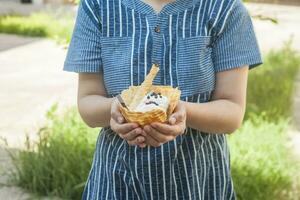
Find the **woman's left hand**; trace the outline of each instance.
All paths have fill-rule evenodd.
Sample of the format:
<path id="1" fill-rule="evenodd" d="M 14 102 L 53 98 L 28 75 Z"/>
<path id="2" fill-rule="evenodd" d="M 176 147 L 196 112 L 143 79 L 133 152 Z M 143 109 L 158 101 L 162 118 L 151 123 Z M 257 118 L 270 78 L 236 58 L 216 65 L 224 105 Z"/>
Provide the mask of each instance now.
<path id="1" fill-rule="evenodd" d="M 169 117 L 168 122 L 169 123 L 161 123 L 155 122 L 149 125 L 144 126 L 143 130 L 146 134 L 146 144 L 154 147 L 158 147 L 165 143 L 175 139 L 177 136 L 184 133 L 186 128 L 186 110 L 184 105 L 182 101 L 179 101 L 175 109 L 173 114 Z"/>

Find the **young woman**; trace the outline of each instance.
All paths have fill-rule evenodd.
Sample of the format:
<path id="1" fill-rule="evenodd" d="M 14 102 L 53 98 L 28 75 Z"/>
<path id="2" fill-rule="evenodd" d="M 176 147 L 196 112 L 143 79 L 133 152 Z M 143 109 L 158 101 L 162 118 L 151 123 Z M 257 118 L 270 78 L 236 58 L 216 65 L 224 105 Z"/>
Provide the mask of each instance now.
<path id="1" fill-rule="evenodd" d="M 83 199 L 196 199 L 219 200 L 236 199 L 230 172 L 229 150 L 226 141 L 226 133 L 231 133 L 241 125 L 245 110 L 247 77 L 249 69 L 261 64 L 261 58 L 250 17 L 240 0 L 89 0 L 81 0 L 73 36 L 63 70 L 79 72 L 78 107 L 83 120 L 91 127 L 103 127 L 100 132 L 91 170 L 84 190 Z M 119 111 L 119 103 L 114 97 L 131 85 L 139 85 L 149 71 L 153 63 L 157 64 L 161 70 L 155 80 L 155 84 L 178 86 L 182 92 L 180 102 L 167 123 L 154 123 L 141 128 L 136 124 L 126 122 Z"/>

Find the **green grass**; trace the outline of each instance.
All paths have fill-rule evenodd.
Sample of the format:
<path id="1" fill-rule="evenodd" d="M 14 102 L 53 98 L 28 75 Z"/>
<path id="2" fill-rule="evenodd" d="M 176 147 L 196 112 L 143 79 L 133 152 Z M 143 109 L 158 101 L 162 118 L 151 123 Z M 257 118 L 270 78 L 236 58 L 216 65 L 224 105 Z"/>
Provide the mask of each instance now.
<path id="1" fill-rule="evenodd" d="M 297 200 L 297 194 L 300 190 L 300 178 L 298 170 L 300 166 L 296 164 L 290 156 L 290 151 L 287 147 L 287 137 L 286 133 L 289 126 L 288 120 L 281 120 L 276 123 L 265 121 L 262 117 L 258 117 L 255 119 L 246 121 L 241 129 L 229 137 L 229 142 L 231 154 L 231 161 L 233 181 L 234 181 L 238 199 L 245 200 L 273 200 L 277 199 L 292 200 Z M 293 190 L 292 187 L 297 187 L 299 190 Z"/>
<path id="2" fill-rule="evenodd" d="M 43 195 L 59 196 L 68 199 L 79 199 L 81 195 L 90 168 L 94 150 L 96 138 L 100 130 L 88 128 L 82 121 L 75 108 L 69 110 L 62 116 L 56 115 L 56 105 L 47 114 L 49 124 L 45 127 L 41 128 L 39 132 L 40 136 L 38 142 L 34 145 L 28 141 L 27 144 L 27 149 L 16 154 L 13 154 L 13 160 L 17 170 L 12 173 L 13 181 L 18 185 L 32 192 Z"/>
<path id="3" fill-rule="evenodd" d="M 74 24 L 74 17 L 70 14 L 63 14 L 58 11 L 55 11 L 59 13 L 47 12 L 42 12 L 34 13 L 29 16 L 19 16 L 15 15 L 9 16 L 0 16 L 0 33 L 4 33 L 21 35 L 35 37 L 45 37 L 53 39 L 61 43 L 69 43 L 70 41 Z"/>
<path id="4" fill-rule="evenodd" d="M 287 44 L 282 50 L 272 51 L 264 58 L 264 64 L 260 67 L 249 72 L 249 79 L 248 83 L 247 96 L 247 107 L 246 118 L 250 118 L 252 114 L 259 115 L 263 114 L 267 120 L 271 121 L 275 121 L 281 118 L 288 118 L 291 114 L 291 110 L 292 100 L 294 89 L 294 83 L 296 75 L 300 65 L 300 56 L 296 52 L 291 49 L 289 44 Z"/>

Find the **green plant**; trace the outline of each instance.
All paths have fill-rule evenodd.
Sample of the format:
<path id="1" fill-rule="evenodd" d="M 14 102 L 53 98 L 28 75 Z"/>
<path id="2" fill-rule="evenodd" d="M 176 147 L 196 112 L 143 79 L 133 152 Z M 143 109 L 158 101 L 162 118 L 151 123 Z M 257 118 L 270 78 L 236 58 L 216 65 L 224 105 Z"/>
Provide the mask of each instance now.
<path id="1" fill-rule="evenodd" d="M 19 16 L 15 15 L 9 16 L 0 16 L 0 33 L 5 33 L 23 35 L 27 36 L 40 37 L 46 37 L 54 39 L 60 43 L 69 43 L 70 41 L 74 23 L 74 18 L 70 15 L 60 13 L 44 12 L 37 12 L 39 13 L 34 13 L 29 16 Z"/>
<path id="2" fill-rule="evenodd" d="M 233 181 L 234 181 L 238 199 L 245 200 L 273 200 L 278 199 L 292 200 L 297 198 L 297 190 L 293 190 L 292 186 L 297 186 L 298 192 L 300 189 L 300 178 L 297 164 L 290 156 L 290 150 L 286 147 L 287 141 L 287 137 L 286 133 L 289 126 L 288 120 L 281 120 L 276 123 L 265 121 L 263 117 L 256 117 L 251 120 L 247 120 L 241 129 L 229 137 L 229 141 L 231 152 L 231 161 Z"/>
<path id="3" fill-rule="evenodd" d="M 74 108 L 67 111 L 63 116 L 59 116 L 56 112 L 56 105 L 46 114 L 49 122 L 46 126 L 40 129 L 39 134 L 39 140 L 34 144 L 33 144 L 27 140 L 27 148 L 13 155 L 13 159 L 16 170 L 13 174 L 13 179 L 18 185 L 35 193 L 46 195 L 54 195 L 69 199 L 79 199 L 83 190 L 84 185 L 87 178 L 91 163 L 95 146 L 95 143 L 99 130 L 88 128 L 82 121 L 76 110 Z"/>
<path id="4" fill-rule="evenodd" d="M 247 93 L 247 107 L 246 118 L 248 118 L 252 115 L 259 115 L 263 114 L 266 120 L 276 121 L 276 120 L 289 117 L 291 113 L 291 109 L 295 78 L 298 70 L 300 66 L 300 57 L 296 52 L 291 49 L 289 44 L 286 44 L 286 46 L 280 50 L 274 51 L 269 52 L 264 60 L 264 64 L 260 67 L 249 72 L 249 77 Z"/>

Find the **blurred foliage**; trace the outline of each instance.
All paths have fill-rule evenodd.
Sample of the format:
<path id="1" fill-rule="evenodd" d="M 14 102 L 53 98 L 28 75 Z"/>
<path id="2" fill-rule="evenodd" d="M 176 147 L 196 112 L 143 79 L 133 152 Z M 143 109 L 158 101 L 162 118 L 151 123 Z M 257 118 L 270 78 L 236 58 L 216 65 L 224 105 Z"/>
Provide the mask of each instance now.
<path id="1" fill-rule="evenodd" d="M 300 57 L 298 53 L 294 51 L 290 48 L 290 43 L 288 43 L 280 50 L 270 51 L 264 59 L 264 64 L 260 67 L 249 72 L 249 76 L 247 94 L 247 106 L 246 119 L 251 117 L 253 115 L 264 115 L 266 120 L 273 121 L 277 121 L 278 119 L 290 117 L 291 113 L 294 89 L 294 84 L 297 73 L 300 66 Z"/>
<path id="2" fill-rule="evenodd" d="M 286 147 L 287 141 L 287 133 L 289 125 L 288 120 L 279 120 L 277 123 L 265 121 L 263 117 L 256 117 L 251 120 L 247 120 L 239 130 L 229 137 L 229 142 L 231 154 L 231 160 L 232 174 L 235 188 L 237 193 L 237 199 L 246 200 L 296 200 L 300 191 L 300 175 L 298 170 L 300 166 L 290 158 L 290 150 Z M 298 189 L 291 189 L 296 187 Z"/>
<path id="3" fill-rule="evenodd" d="M 54 12 L 42 12 L 34 13 L 28 16 L 19 16 L 15 15 L 9 16 L 0 16 L 0 33 L 4 33 L 22 35 L 34 37 L 46 37 L 54 39 L 60 43 L 69 43 L 70 41 L 74 24 L 74 18 L 71 14 L 69 15 L 60 13 L 59 11 Z"/>
<path id="4" fill-rule="evenodd" d="M 13 180 L 20 186 L 32 192 L 45 195 L 58 196 L 68 199 L 80 199 L 81 194 L 90 169 L 97 136 L 99 132 L 99 129 L 90 129 L 83 123 L 75 108 L 67 110 L 63 116 L 56 114 L 57 107 L 55 104 L 47 114 L 48 122 L 47 126 L 40 129 L 39 132 L 39 139 L 36 144 L 27 140 L 26 149 L 17 153 L 12 156 L 14 164 L 17 170 L 12 173 Z"/>

